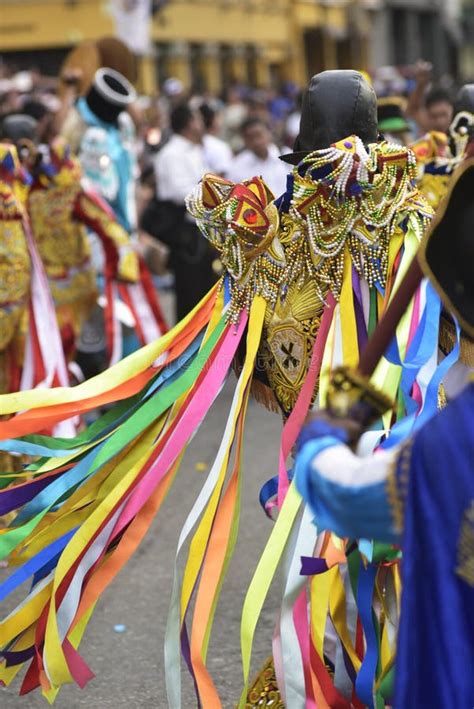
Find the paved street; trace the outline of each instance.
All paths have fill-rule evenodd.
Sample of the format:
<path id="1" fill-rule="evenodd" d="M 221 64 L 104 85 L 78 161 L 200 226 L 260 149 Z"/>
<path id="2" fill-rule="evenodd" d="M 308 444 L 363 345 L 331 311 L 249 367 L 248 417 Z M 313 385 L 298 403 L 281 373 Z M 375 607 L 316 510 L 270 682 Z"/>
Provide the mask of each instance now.
<path id="1" fill-rule="evenodd" d="M 230 401 L 231 387 L 226 386 L 183 461 L 179 476 L 169 498 L 139 550 L 99 603 L 81 646 L 82 655 L 96 673 L 96 677 L 83 692 L 75 686 L 63 688 L 55 704 L 56 709 L 75 709 L 81 707 L 99 709 L 144 708 L 167 708 L 163 664 L 163 636 L 172 581 L 173 562 L 179 531 L 213 460 L 221 438 Z M 209 653 L 211 671 L 221 693 L 224 707 L 232 707 L 239 696 L 241 677 L 239 646 L 239 620 L 243 597 L 257 559 L 269 534 L 271 523 L 264 515 L 258 503 L 259 486 L 277 471 L 280 418 L 253 402 L 249 406 L 244 463 L 243 507 L 238 545 L 219 606 Z M 264 610 L 255 643 L 254 664 L 255 671 L 270 652 L 274 613 L 278 604 L 278 584 L 274 586 Z M 0 690 L 0 708 L 5 709 L 35 709 L 48 706 L 41 694 L 35 693 L 22 698 L 17 696 L 20 683 L 17 679 L 11 688 Z M 196 707 L 196 702 L 191 683 L 183 669 L 183 707 Z M 126 625 L 125 633 L 116 633 L 113 627 L 118 624 Z M 198 463 L 206 463 L 206 471 L 196 469 Z"/>

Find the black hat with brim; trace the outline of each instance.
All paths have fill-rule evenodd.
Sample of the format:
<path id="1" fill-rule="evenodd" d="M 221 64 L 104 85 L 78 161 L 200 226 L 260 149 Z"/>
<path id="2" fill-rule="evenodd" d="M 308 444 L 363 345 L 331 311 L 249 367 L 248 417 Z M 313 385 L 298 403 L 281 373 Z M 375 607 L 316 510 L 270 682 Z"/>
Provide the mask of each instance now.
<path id="1" fill-rule="evenodd" d="M 432 282 L 447 309 L 456 317 L 463 329 L 470 337 L 474 337 L 474 165 L 474 158 L 469 158 L 458 169 L 453 176 L 448 193 L 441 204 L 427 235 L 421 244 L 418 259 L 422 269 Z"/>

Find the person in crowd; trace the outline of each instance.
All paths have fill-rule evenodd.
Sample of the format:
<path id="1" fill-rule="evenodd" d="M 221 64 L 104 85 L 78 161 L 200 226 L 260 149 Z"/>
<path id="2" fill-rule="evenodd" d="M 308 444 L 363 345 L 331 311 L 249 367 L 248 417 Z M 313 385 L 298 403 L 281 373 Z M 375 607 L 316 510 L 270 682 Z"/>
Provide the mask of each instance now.
<path id="1" fill-rule="evenodd" d="M 233 157 L 232 151 L 228 144 L 219 137 L 220 131 L 220 113 L 205 102 L 199 108 L 204 123 L 205 131 L 203 138 L 203 144 L 205 159 L 210 171 L 215 174 L 226 178 L 230 169 Z"/>
<path id="2" fill-rule="evenodd" d="M 39 143 L 48 143 L 53 138 L 52 131 L 52 113 L 42 101 L 33 98 L 28 100 L 23 104 L 21 113 L 24 115 L 28 115 L 37 121 L 37 134 Z"/>
<path id="3" fill-rule="evenodd" d="M 158 153 L 155 160 L 156 196 L 146 208 L 142 217 L 142 225 L 143 229 L 167 245 L 170 250 L 170 265 L 175 277 L 176 305 L 176 316 L 179 321 L 192 309 L 207 292 L 214 282 L 216 277 L 213 268 L 214 255 L 212 249 L 200 236 L 194 221 L 186 212 L 185 198 L 208 170 L 203 144 L 204 124 L 200 113 L 191 109 L 187 104 L 175 108 L 170 117 L 172 137 Z"/>
<path id="4" fill-rule="evenodd" d="M 428 130 L 439 131 L 447 134 L 453 118 L 454 107 L 453 109 L 453 101 L 450 92 L 445 89 L 433 87 L 426 96 L 424 104 L 427 118 Z"/>
<path id="5" fill-rule="evenodd" d="M 450 92 L 445 88 L 432 85 L 432 65 L 428 62 L 419 59 L 415 66 L 415 86 L 408 98 L 406 113 L 407 118 L 412 119 L 418 127 L 419 133 L 416 137 L 430 131 L 435 131 L 447 133 L 453 117 L 453 101 Z"/>
<path id="6" fill-rule="evenodd" d="M 383 98 L 378 100 L 378 129 L 387 141 L 400 145 L 408 145 L 411 141 L 411 133 L 410 126 L 405 116 L 405 105 L 406 103 L 402 97 L 394 96 Z"/>
<path id="7" fill-rule="evenodd" d="M 45 273 L 32 233 L 26 206 L 26 200 L 31 183 L 31 177 L 20 159 L 15 143 L 18 143 L 23 160 L 28 146 L 34 145 L 36 124 L 33 118 L 16 114 L 5 118 L 0 124 L 0 393 L 14 392 L 37 387 L 44 389 L 53 386 L 68 386 L 68 376 L 52 299 Z M 3 471 L 16 469 L 21 462 L 21 458 L 0 454 L 0 464 Z M 75 431 L 75 423 L 67 420 L 54 429 L 57 435 L 72 436 Z M 47 423 L 42 430 L 49 428 Z"/>
<path id="8" fill-rule="evenodd" d="M 223 137 L 229 144 L 234 151 L 240 150 L 243 146 L 240 131 L 240 127 L 248 115 L 248 107 L 242 98 L 242 91 L 235 87 L 230 87 L 226 93 L 224 101 L 224 107 L 222 115 L 223 133 Z"/>
<path id="9" fill-rule="evenodd" d="M 245 149 L 234 159 L 227 177 L 233 182 L 238 183 L 255 176 L 261 176 L 276 197 L 285 192 L 287 175 L 289 171 L 287 167 L 280 159 L 280 153 L 277 146 L 272 141 L 272 136 L 268 126 L 264 121 L 258 118 L 250 118 L 243 123 L 241 130 L 245 145 Z"/>
<path id="10" fill-rule="evenodd" d="M 295 106 L 293 111 L 288 116 L 285 123 L 283 140 L 285 145 L 289 147 L 288 152 L 292 149 L 298 135 L 301 116 L 301 106 L 302 96 L 300 92 L 295 100 Z"/>
<path id="11" fill-rule="evenodd" d="M 123 75 L 112 69 L 101 67 L 95 73 L 87 95 L 76 98 L 61 128 L 61 135 L 79 158 L 83 172 L 89 183 L 109 204 L 118 220 L 131 235 L 136 227 L 136 204 L 134 190 L 134 182 L 136 175 L 136 162 L 134 152 L 134 126 L 127 109 L 137 98 L 136 90 Z"/>
<path id="12" fill-rule="evenodd" d="M 417 180 L 419 188 L 434 209 L 437 208 L 448 189 L 453 174 L 459 165 L 470 151 L 474 133 L 474 84 L 465 84 L 458 92 L 455 102 L 455 114 L 448 133 L 437 131 L 429 131 L 410 146 L 417 159 Z"/>

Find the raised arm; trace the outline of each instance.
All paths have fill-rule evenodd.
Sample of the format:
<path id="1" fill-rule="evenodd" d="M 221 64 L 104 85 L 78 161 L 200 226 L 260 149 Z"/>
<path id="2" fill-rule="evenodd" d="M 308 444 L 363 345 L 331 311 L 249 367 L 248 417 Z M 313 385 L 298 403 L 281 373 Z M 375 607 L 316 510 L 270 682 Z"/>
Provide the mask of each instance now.
<path id="1" fill-rule="evenodd" d="M 78 195 L 74 209 L 74 216 L 77 218 L 98 235 L 102 242 L 106 253 L 107 268 L 111 269 L 111 276 L 130 282 L 137 282 L 139 278 L 139 270 L 138 257 L 134 250 L 127 232 L 116 220 L 109 207 L 102 202 L 96 195 L 82 190 Z"/>

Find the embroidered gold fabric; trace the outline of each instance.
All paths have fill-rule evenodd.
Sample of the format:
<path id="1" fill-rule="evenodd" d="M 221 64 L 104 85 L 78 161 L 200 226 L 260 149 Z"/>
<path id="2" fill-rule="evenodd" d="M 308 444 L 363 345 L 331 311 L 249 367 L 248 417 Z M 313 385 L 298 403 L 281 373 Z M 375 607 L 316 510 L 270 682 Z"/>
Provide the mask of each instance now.
<path id="1" fill-rule="evenodd" d="M 433 209 L 436 210 L 439 204 L 447 192 L 450 179 L 453 172 L 460 161 L 458 157 L 452 155 L 449 146 L 448 137 L 443 133 L 432 130 L 411 145 L 417 161 L 417 182 L 418 188 Z"/>
<path id="2" fill-rule="evenodd" d="M 413 443 L 413 439 L 409 439 L 402 447 L 397 457 L 395 458 L 385 482 L 387 497 L 390 507 L 395 531 L 400 535 L 403 530 L 405 501 L 407 497 L 410 471 L 411 455 Z M 397 469 L 400 470 L 397 476 Z"/>
<path id="3" fill-rule="evenodd" d="M 29 197 L 28 205 L 33 234 L 48 277 L 53 298 L 57 307 L 85 300 L 95 299 L 96 295 L 95 274 L 90 263 L 90 249 L 85 226 L 73 218 L 75 202 L 81 190 L 80 185 L 71 185 L 32 190 Z"/>
<path id="4" fill-rule="evenodd" d="M 436 174 L 436 175 L 425 172 L 421 178 L 418 184 L 420 190 L 427 200 L 432 208 L 436 210 L 439 204 L 447 192 L 449 183 L 451 177 L 451 173 L 447 174 Z"/>
<path id="5" fill-rule="evenodd" d="M 0 177 L 0 351 L 5 350 L 10 344 L 18 330 L 27 301 L 30 285 L 30 262 L 28 248 L 22 220 L 22 208 L 18 198 L 15 182 L 16 156 L 11 153 L 12 146 L 2 146 L 0 153 L 0 160 L 5 152 L 11 154 L 11 170 Z"/>
<path id="6" fill-rule="evenodd" d="M 285 416 L 289 415 L 295 404 L 307 372 L 315 339 L 318 331 L 324 304 L 318 295 L 312 281 L 308 278 L 300 289 L 295 282 L 287 289 L 283 290 L 274 308 L 268 307 L 266 311 L 264 334 L 260 351 L 270 386 Z"/>
<path id="7" fill-rule="evenodd" d="M 278 689 L 273 660 L 271 656 L 264 664 L 247 695 L 247 700 L 245 704 L 245 709 L 284 709 L 285 706 L 282 700 Z"/>
<path id="8" fill-rule="evenodd" d="M 370 285 L 386 283 L 390 240 L 409 226 L 420 240 L 433 211 L 413 185 L 417 166 L 413 153 L 407 149 L 385 143 L 365 147 L 357 137 L 351 136 L 346 140 L 307 156 L 292 173 L 292 187 L 280 203 L 274 203 L 272 194 L 261 178 L 254 178 L 237 185 L 209 174 L 187 199 L 187 206 L 204 235 L 219 252 L 227 276 L 230 298 L 227 318 L 234 323 L 244 308 L 248 310 L 255 295 L 259 294 L 268 302 L 260 354 L 270 386 L 284 414 L 288 415 L 295 403 L 305 377 L 328 291 L 338 300 L 342 286 L 345 260 L 349 256 L 355 269 Z"/>
<path id="9" fill-rule="evenodd" d="M 81 266 L 90 258 L 90 250 L 86 232 L 84 226 L 73 218 L 75 202 L 81 190 L 80 184 L 69 186 L 51 186 L 47 189 L 36 189 L 31 192 L 28 201 L 28 209 L 36 243 L 48 275 L 54 278 L 60 276 L 68 268 Z"/>

